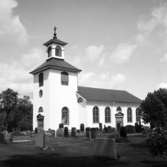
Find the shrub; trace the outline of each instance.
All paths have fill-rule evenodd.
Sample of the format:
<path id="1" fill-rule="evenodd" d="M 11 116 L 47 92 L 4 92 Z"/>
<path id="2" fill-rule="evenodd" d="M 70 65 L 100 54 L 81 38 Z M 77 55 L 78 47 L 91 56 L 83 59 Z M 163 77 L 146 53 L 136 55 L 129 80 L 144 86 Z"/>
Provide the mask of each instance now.
<path id="1" fill-rule="evenodd" d="M 152 155 L 156 156 L 161 155 L 161 156 L 165 154 L 167 154 L 167 134 L 163 129 L 157 128 L 155 129 L 154 129 L 150 135 L 148 140 L 147 141 L 148 146 L 150 151 Z"/>
<path id="2" fill-rule="evenodd" d="M 120 137 L 126 138 L 127 136 L 127 134 L 126 127 L 120 127 Z"/>
<path id="3" fill-rule="evenodd" d="M 115 130 L 116 129 L 110 126 L 107 127 L 107 132 L 110 133 L 114 132 Z"/>
<path id="4" fill-rule="evenodd" d="M 138 133 L 142 132 L 144 130 L 142 125 L 137 123 L 135 123 L 135 131 Z"/>
<path id="5" fill-rule="evenodd" d="M 80 124 L 80 131 L 83 132 L 84 132 L 85 128 L 84 129 L 84 124 Z"/>
<path id="6" fill-rule="evenodd" d="M 71 131 L 71 135 L 72 137 L 76 137 L 76 128 L 74 127 L 72 127 Z"/>
<path id="7" fill-rule="evenodd" d="M 126 125 L 128 126 L 125 126 L 127 134 L 128 133 L 135 133 L 136 131 L 135 132 L 135 127 L 131 125 Z"/>
<path id="8" fill-rule="evenodd" d="M 69 135 L 68 127 L 65 127 L 64 130 L 64 137 L 68 137 Z"/>

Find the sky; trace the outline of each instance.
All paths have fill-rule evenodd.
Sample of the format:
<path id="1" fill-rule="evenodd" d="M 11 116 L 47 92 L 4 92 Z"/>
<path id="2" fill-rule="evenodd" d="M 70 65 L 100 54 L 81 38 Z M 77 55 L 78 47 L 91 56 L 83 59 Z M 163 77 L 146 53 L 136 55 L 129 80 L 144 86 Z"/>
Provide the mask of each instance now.
<path id="1" fill-rule="evenodd" d="M 53 37 L 53 27 L 57 26 L 57 34 L 58 38 L 69 43 L 65 48 L 65 60 L 83 71 L 79 75 L 79 85 L 109 89 L 118 89 L 127 91 L 142 99 L 146 98 L 147 93 L 162 88 L 167 88 L 167 0 L 74 0 L 0 0 L 0 91 L 11 88 L 23 95 L 28 95 L 32 97 L 33 76 L 29 72 L 44 62 L 47 58 L 46 49 L 42 44 Z"/>

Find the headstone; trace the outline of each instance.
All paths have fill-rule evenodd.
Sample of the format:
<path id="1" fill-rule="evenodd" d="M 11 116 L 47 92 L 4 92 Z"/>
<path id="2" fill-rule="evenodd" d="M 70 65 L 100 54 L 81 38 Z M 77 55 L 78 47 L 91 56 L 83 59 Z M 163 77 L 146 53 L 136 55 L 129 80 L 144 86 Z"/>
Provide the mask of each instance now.
<path id="1" fill-rule="evenodd" d="M 35 144 L 36 146 L 41 148 L 45 147 L 45 135 L 44 130 L 40 129 L 42 130 L 38 130 L 38 132 L 35 136 Z"/>

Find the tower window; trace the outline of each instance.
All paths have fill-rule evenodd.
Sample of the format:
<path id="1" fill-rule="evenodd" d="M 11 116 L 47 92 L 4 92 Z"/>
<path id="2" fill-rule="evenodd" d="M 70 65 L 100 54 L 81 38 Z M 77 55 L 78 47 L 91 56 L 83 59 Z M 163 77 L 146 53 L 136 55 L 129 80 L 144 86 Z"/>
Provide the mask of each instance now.
<path id="1" fill-rule="evenodd" d="M 39 86 L 43 86 L 44 82 L 43 84 L 43 73 L 40 73 L 39 76 Z"/>
<path id="2" fill-rule="evenodd" d="M 67 72 L 61 72 L 61 84 L 64 85 L 68 85 L 69 81 L 69 77 Z"/>
<path id="3" fill-rule="evenodd" d="M 96 105 L 93 109 L 93 123 L 99 123 L 99 109 Z"/>
<path id="4" fill-rule="evenodd" d="M 106 123 L 110 123 L 111 121 L 111 112 L 110 107 L 106 107 L 105 110 L 105 121 Z"/>
<path id="5" fill-rule="evenodd" d="M 50 45 L 50 48 L 49 46 L 47 51 L 48 53 L 48 57 L 52 57 L 51 56 L 52 49 Z"/>
<path id="6" fill-rule="evenodd" d="M 132 110 L 133 109 L 129 108 L 127 110 L 127 122 L 132 122 Z"/>
<path id="7" fill-rule="evenodd" d="M 62 55 L 62 50 L 60 46 L 56 46 L 55 55 L 61 57 Z"/>
<path id="8" fill-rule="evenodd" d="M 62 123 L 66 125 L 70 124 L 69 123 L 69 111 L 67 107 L 63 107 L 62 110 Z"/>

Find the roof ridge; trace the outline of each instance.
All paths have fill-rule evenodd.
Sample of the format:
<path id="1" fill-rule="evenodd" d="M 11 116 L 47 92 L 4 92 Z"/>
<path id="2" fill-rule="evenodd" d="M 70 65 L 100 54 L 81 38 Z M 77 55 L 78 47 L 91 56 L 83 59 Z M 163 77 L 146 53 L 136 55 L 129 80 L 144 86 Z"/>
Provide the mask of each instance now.
<path id="1" fill-rule="evenodd" d="M 82 86 L 78 86 L 79 89 L 79 87 L 84 88 L 88 88 L 93 89 L 106 90 L 119 91 L 126 92 L 130 93 L 128 91 L 116 89 L 112 89 L 100 88 L 96 87 Z"/>

